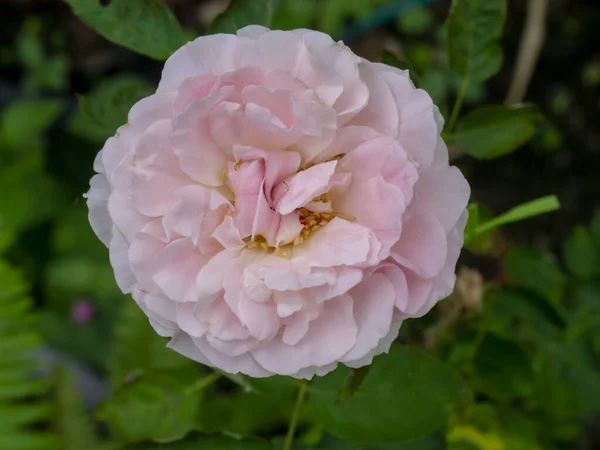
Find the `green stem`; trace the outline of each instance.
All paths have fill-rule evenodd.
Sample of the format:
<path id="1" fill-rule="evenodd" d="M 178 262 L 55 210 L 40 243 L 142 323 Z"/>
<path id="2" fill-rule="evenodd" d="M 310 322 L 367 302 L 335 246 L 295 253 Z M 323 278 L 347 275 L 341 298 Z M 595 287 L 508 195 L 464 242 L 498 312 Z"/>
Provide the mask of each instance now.
<path id="1" fill-rule="evenodd" d="M 289 426 L 284 445 L 283 450 L 291 450 L 300 414 L 308 388 L 308 382 L 302 382 L 299 389 L 295 407 L 292 416 Z"/>
<path id="2" fill-rule="evenodd" d="M 466 76 L 463 80 L 459 91 L 457 97 L 456 102 L 452 111 L 450 120 L 448 124 L 447 131 L 449 133 L 451 133 L 455 125 L 465 97 L 467 91 L 470 83 L 470 77 Z"/>
<path id="3" fill-rule="evenodd" d="M 212 384 L 222 377 L 221 373 L 214 372 L 205 377 L 201 378 L 193 384 L 188 387 L 185 392 L 189 395 L 194 393 L 197 391 L 204 389 Z"/>

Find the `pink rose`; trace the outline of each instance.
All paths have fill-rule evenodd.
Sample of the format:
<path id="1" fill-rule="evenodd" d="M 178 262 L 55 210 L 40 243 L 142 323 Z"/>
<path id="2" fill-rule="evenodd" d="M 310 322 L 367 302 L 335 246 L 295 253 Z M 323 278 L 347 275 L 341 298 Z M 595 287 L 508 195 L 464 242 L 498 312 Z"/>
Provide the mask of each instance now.
<path id="1" fill-rule="evenodd" d="M 353 368 L 369 364 L 374 356 L 388 350 L 404 318 L 421 316 L 452 291 L 465 221 L 469 187 L 459 170 L 449 165 L 447 149 L 440 136 L 443 120 L 426 91 L 415 88 L 406 71 L 364 60 L 323 33 L 308 30 L 274 31 L 251 25 L 232 35 L 203 36 L 179 49 L 167 61 L 156 93 L 138 102 L 129 112 L 129 120 L 105 145 L 97 158 L 88 198 L 90 224 L 109 250 L 119 288 L 132 295 L 159 335 L 172 337 L 169 347 L 195 360 L 232 373 L 240 372 L 257 377 L 281 374 L 305 379 L 330 372 L 341 362 Z"/>

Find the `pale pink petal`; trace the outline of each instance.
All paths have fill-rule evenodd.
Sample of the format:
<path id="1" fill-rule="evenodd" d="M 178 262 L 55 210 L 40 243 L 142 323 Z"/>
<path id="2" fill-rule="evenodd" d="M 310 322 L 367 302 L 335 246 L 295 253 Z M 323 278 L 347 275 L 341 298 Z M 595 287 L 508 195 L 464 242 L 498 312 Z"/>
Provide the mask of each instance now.
<path id="1" fill-rule="evenodd" d="M 276 339 L 252 351 L 252 355 L 260 365 L 269 371 L 284 375 L 292 375 L 304 368 L 311 366 L 323 366 L 337 361 L 351 349 L 355 344 L 358 331 L 353 315 L 353 300 L 348 294 L 331 300 L 325 303 L 323 310 L 318 318 L 311 322 L 309 332 L 295 345 L 287 345 L 280 339 Z"/>
<path id="2" fill-rule="evenodd" d="M 324 227 L 312 233 L 309 239 L 295 247 L 291 261 L 294 266 L 301 270 L 308 267 L 330 267 L 340 265 L 350 265 L 359 264 L 366 261 L 371 247 L 369 229 L 360 225 L 338 218 L 335 218 Z"/>
<path id="3" fill-rule="evenodd" d="M 224 182 L 224 170 L 226 169 L 227 159 L 226 153 L 218 147 L 211 137 L 208 128 L 207 115 L 217 99 L 194 99 L 182 113 L 175 118 L 169 138 L 173 151 L 178 158 L 181 170 L 193 179 L 208 186 L 221 186 Z"/>
<path id="4" fill-rule="evenodd" d="M 314 198 L 326 193 L 329 189 L 330 180 L 335 171 L 337 160 L 325 163 L 319 164 L 300 172 L 284 182 L 279 186 L 283 186 L 285 192 L 277 192 L 275 195 L 275 205 L 278 211 L 281 215 L 285 215 L 289 214 L 296 209 L 303 206 Z"/>
<path id="5" fill-rule="evenodd" d="M 196 302 L 180 302 L 176 304 L 176 310 L 175 319 L 180 329 L 189 335 L 195 337 L 201 337 L 205 335 L 208 329 L 208 324 L 200 321 L 196 315 Z"/>
<path id="6" fill-rule="evenodd" d="M 128 293 L 132 291 L 136 282 L 135 278 L 130 268 L 130 265 L 128 257 L 128 251 L 129 245 L 122 233 L 115 227 L 113 227 L 109 248 L 110 261 L 113 268 L 117 284 L 123 293 Z"/>
<path id="7" fill-rule="evenodd" d="M 206 263 L 206 258 L 199 252 L 188 238 L 182 238 L 171 242 L 157 255 L 154 265 L 154 273 L 153 280 L 171 300 L 179 302 L 192 302 L 198 300 L 198 291 L 196 283 L 196 279 L 202 268 Z"/>
<path id="8" fill-rule="evenodd" d="M 232 210 L 232 205 L 226 198 L 217 192 L 198 185 L 190 185 L 173 192 L 173 196 L 178 199 L 179 204 L 164 216 L 163 222 L 167 230 L 173 230 L 182 236 L 189 237 L 195 246 L 200 245 L 200 251 L 205 254 L 212 253 L 216 243 L 212 242 L 212 235 L 217 226 L 223 221 L 226 213 Z"/>
<path id="9" fill-rule="evenodd" d="M 456 224 L 467 205 L 470 194 L 470 189 L 469 185 L 460 171 L 455 167 L 448 167 L 442 170 L 429 171 L 421 175 L 418 182 L 415 187 L 416 194 L 419 198 L 420 204 L 429 209 L 433 212 L 448 233 Z"/>
<path id="10" fill-rule="evenodd" d="M 393 285 L 385 275 L 376 273 L 357 285 L 348 293 L 353 297 L 354 309 L 353 313 L 358 330 L 355 346 L 340 360 L 344 362 L 359 360 L 374 350 L 382 339 L 389 334 L 392 323 L 396 292 Z"/>
<path id="11" fill-rule="evenodd" d="M 136 147 L 131 163 L 131 171 L 133 175 L 131 190 L 137 208 L 142 214 L 152 217 L 162 216 L 179 203 L 179 199 L 172 193 L 182 187 L 194 182 L 184 174 L 179 167 L 178 161 L 173 153 L 168 138 L 171 122 L 167 120 L 163 120 L 154 124 L 144 133 Z"/>
<path id="12" fill-rule="evenodd" d="M 400 239 L 392 249 L 391 254 L 392 258 L 403 266 L 408 268 L 423 278 L 432 278 L 440 274 L 445 265 L 447 254 L 447 245 L 446 234 L 441 224 L 433 214 L 425 209 L 420 209 L 411 214 L 405 223 Z"/>
<path id="13" fill-rule="evenodd" d="M 186 44 L 171 55 L 165 64 L 157 92 L 175 91 L 186 78 L 203 74 L 217 74 L 229 72 L 239 67 L 238 62 L 247 44 L 247 40 L 238 38 L 234 35 L 220 34 L 214 34 L 200 37 L 193 41 Z"/>
<path id="14" fill-rule="evenodd" d="M 87 198 L 87 204 L 89 211 L 88 217 L 93 230 L 101 241 L 108 247 L 112 234 L 113 223 L 108 210 L 108 199 L 110 192 L 110 186 L 106 178 L 103 174 L 97 174 L 90 180 L 90 190 L 83 196 Z"/>

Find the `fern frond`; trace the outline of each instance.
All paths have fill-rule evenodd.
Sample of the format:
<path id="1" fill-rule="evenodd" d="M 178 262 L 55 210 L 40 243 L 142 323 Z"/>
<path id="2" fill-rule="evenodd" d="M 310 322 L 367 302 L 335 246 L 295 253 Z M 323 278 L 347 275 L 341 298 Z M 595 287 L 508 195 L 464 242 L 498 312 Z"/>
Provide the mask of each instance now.
<path id="1" fill-rule="evenodd" d="M 34 353 L 39 350 L 40 340 L 37 334 L 30 329 L 34 318 L 31 308 L 31 302 L 27 296 L 27 285 L 19 274 L 7 264 L 0 260 L 0 449 L 13 450 L 54 450 L 60 448 L 59 439 L 50 433 L 32 429 L 51 416 L 51 409 L 49 404 L 36 398 L 48 391 L 49 385 L 47 381 L 34 377 L 37 366 Z"/>

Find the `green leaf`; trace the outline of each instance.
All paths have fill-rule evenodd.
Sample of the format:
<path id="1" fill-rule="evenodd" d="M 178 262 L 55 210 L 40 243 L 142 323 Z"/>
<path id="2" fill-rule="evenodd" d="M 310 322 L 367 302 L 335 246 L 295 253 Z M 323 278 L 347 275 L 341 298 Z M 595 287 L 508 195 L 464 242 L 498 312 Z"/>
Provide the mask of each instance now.
<path id="1" fill-rule="evenodd" d="M 59 371 L 55 398 L 55 413 L 53 417 L 55 428 L 59 432 L 62 439 L 63 450 L 100 450 L 100 445 L 99 440 L 95 433 L 94 426 L 90 417 L 87 416 L 79 393 L 73 386 L 72 376 L 64 369 Z"/>
<path id="2" fill-rule="evenodd" d="M 600 208 L 596 208 L 592 220 L 590 224 L 590 233 L 597 249 L 600 253 Z"/>
<path id="3" fill-rule="evenodd" d="M 0 124 L 0 135 L 2 135 L 6 144 L 14 148 L 18 148 L 24 145 L 33 139 L 38 138 L 57 118 L 62 108 L 62 102 L 59 100 L 20 100 L 7 106 L 3 112 Z"/>
<path id="4" fill-rule="evenodd" d="M 368 374 L 371 367 L 367 365 L 356 369 L 352 369 L 344 385 L 337 394 L 336 399 L 336 403 L 340 404 L 350 399 L 354 393 L 361 385 Z"/>
<path id="5" fill-rule="evenodd" d="M 182 438 L 193 428 L 200 408 L 203 394 L 202 390 L 195 384 L 203 381 L 199 374 L 191 371 L 179 371 L 171 373 L 162 373 L 156 372 L 147 374 L 128 384 L 122 386 L 112 398 L 103 404 L 98 412 L 98 417 L 107 422 L 113 433 L 121 440 L 127 442 L 138 442 L 146 440 L 161 441 L 170 441 Z"/>
<path id="6" fill-rule="evenodd" d="M 276 11 L 273 17 L 272 25 L 272 29 L 283 30 L 291 30 L 301 28 L 314 28 L 315 14 L 317 10 L 317 0 L 305 0 L 301 1 L 293 0 L 283 0 L 280 7 Z"/>
<path id="7" fill-rule="evenodd" d="M 370 446 L 366 447 L 358 444 L 342 441 L 328 435 L 316 445 L 296 446 L 293 449 L 302 450 L 391 450 L 446 450 L 445 440 L 443 434 L 439 432 L 412 440 L 391 444 L 382 444 L 375 446 Z M 277 449 L 277 444 L 276 440 L 274 440 Z"/>
<path id="8" fill-rule="evenodd" d="M 199 423 L 202 429 L 209 432 L 216 432 L 224 430 L 242 435 L 250 435 L 265 434 L 286 428 L 295 403 L 297 388 L 292 378 L 281 376 L 273 376 L 266 378 L 249 380 L 253 390 L 249 393 L 245 388 L 241 391 L 207 398 L 201 412 Z"/>
<path id="9" fill-rule="evenodd" d="M 35 151 L 20 159 L 18 163 L 7 167 L 3 167 L 0 171 L 0 192 L 4 193 L 0 197 L 0 233 L 18 233 L 29 227 L 36 225 L 51 217 L 58 212 L 63 205 L 64 197 L 63 191 L 57 182 L 43 171 L 43 161 L 41 152 Z"/>
<path id="10" fill-rule="evenodd" d="M 485 307 L 482 326 L 486 330 L 506 340 L 529 343 L 541 348 L 553 349 L 563 340 L 564 334 L 565 322 L 548 301 L 536 294 L 527 290 L 506 287 L 502 287 L 488 295 L 483 303 Z"/>
<path id="11" fill-rule="evenodd" d="M 79 103 L 80 109 L 97 129 L 114 134 L 118 127 L 124 125 L 127 121 L 128 112 L 135 103 L 153 92 L 152 86 L 148 83 L 134 76 L 121 76 L 106 80 L 93 90 L 89 96 L 79 96 Z"/>
<path id="12" fill-rule="evenodd" d="M 39 369 L 39 358 L 33 357 L 33 353 L 39 350 L 40 340 L 34 330 L 34 319 L 31 303 L 27 297 L 27 285 L 18 272 L 0 260 L 0 347 L 0 420 L 0 449 L 12 449 L 56 450 L 61 447 L 57 436 L 41 430 L 42 424 L 50 419 L 52 412 L 49 403 L 32 398 L 48 392 L 48 384 L 45 380 L 35 379 L 35 374 Z M 34 431 L 34 427 L 38 427 L 38 431 Z"/>
<path id="13" fill-rule="evenodd" d="M 496 105 L 480 107 L 461 118 L 454 133 L 448 136 L 449 140 L 457 145 L 465 153 L 479 160 L 492 159 L 512 153 L 528 141 L 535 135 L 537 125 L 540 121 L 541 116 L 535 107 L 527 106 L 505 106 Z"/>
<path id="14" fill-rule="evenodd" d="M 588 277 L 599 271 L 599 255 L 595 247 L 594 242 L 590 234 L 585 227 L 580 226 L 575 228 L 571 234 L 563 244 L 563 256 L 566 267 L 573 274 L 582 277 Z"/>
<path id="15" fill-rule="evenodd" d="M 529 289 L 556 304 L 561 297 L 565 282 L 565 277 L 556 259 L 553 254 L 541 250 L 525 248 L 513 248 L 508 253 L 505 260 L 508 272 L 513 281 L 518 285 Z"/>
<path id="16" fill-rule="evenodd" d="M 78 17 L 87 25 L 92 28 L 109 41 L 134 51 L 158 60 L 165 60 L 184 43 L 183 32 L 176 18 L 165 4 L 157 0 L 112 0 L 108 6 L 102 6 L 98 0 L 66 0 Z"/>
<path id="17" fill-rule="evenodd" d="M 516 398 L 526 396 L 533 390 L 534 380 L 531 362 L 526 353 L 518 344 L 489 335 L 487 335 L 482 342 L 475 357 L 475 366 L 477 370 L 475 385 L 477 389 L 494 399 L 503 402 L 508 402 Z"/>
<path id="18" fill-rule="evenodd" d="M 560 209 L 560 204 L 556 196 L 552 195 L 524 203 L 513 208 L 501 215 L 495 218 L 477 226 L 475 233 L 476 234 L 484 233 L 500 226 L 516 222 Z"/>
<path id="19" fill-rule="evenodd" d="M 147 443 L 125 447 L 125 450 L 197 450 L 201 449 L 212 450 L 273 450 L 273 447 L 266 442 L 256 439 L 237 439 L 232 437 L 222 436 L 209 436 L 198 433 L 192 433 L 183 440 L 175 442 L 163 444 L 157 444 Z"/>
<path id="20" fill-rule="evenodd" d="M 393 346 L 389 354 L 375 358 L 367 377 L 351 398 L 342 404 L 336 404 L 336 395 L 347 379 L 350 369 L 342 365 L 330 375 L 316 379 L 310 386 L 310 402 L 314 415 L 323 425 L 328 432 L 344 440 L 366 444 L 393 443 L 413 439 L 428 434 L 444 425 L 454 405 L 464 398 L 464 391 L 456 375 L 439 361 L 408 347 Z"/>
<path id="21" fill-rule="evenodd" d="M 500 45 L 500 41 L 506 16 L 506 0 L 453 0 L 446 26 L 448 37 L 450 68 L 463 78 L 468 79 L 472 82 L 479 82 L 484 81 L 494 75 L 500 69 L 502 62 L 502 49 Z"/>
<path id="22" fill-rule="evenodd" d="M 396 22 L 398 29 L 402 32 L 410 35 L 421 34 L 426 32 L 431 29 L 434 19 L 431 9 L 425 6 L 416 5 L 416 6 L 411 7 L 398 15 Z"/>
<path id="23" fill-rule="evenodd" d="M 248 25 L 261 25 L 270 28 L 275 10 L 275 0 L 231 0 L 227 9 L 216 17 L 212 23 L 210 29 L 211 33 L 229 33 L 234 34 L 241 28 Z"/>
<path id="24" fill-rule="evenodd" d="M 488 220 L 493 216 L 490 210 L 484 206 L 478 203 L 470 203 L 467 208 L 468 212 L 468 219 L 464 233 L 464 244 L 471 252 L 484 254 L 490 251 L 492 247 L 491 232 L 478 232 L 478 229 L 484 221 Z"/>
<path id="25" fill-rule="evenodd" d="M 345 24 L 352 19 L 356 19 L 368 15 L 377 5 L 376 0 L 319 0 L 319 9 L 317 15 L 317 29 L 322 31 L 336 38 L 342 34 Z"/>
<path id="26" fill-rule="evenodd" d="M 153 370 L 169 370 L 178 371 L 197 366 L 195 362 L 166 347 L 166 339 L 161 337 L 152 329 L 146 316 L 131 298 L 123 298 L 124 303 L 121 307 L 121 315 L 114 329 L 111 354 L 109 360 L 110 378 L 113 385 L 118 386 L 131 377 Z"/>

